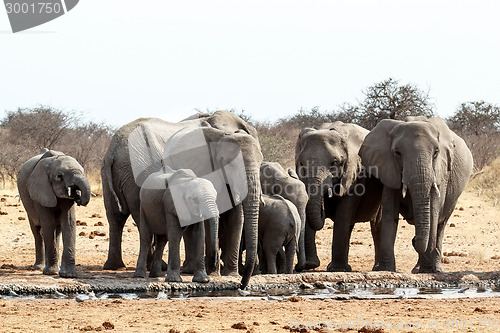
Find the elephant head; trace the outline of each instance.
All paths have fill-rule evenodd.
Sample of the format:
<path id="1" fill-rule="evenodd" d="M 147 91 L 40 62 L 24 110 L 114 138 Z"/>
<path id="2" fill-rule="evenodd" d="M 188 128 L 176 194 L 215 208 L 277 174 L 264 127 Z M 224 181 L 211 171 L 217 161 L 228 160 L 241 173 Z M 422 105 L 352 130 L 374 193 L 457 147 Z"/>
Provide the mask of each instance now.
<path id="1" fill-rule="evenodd" d="M 368 131 L 359 126 L 352 124 L 346 124 L 339 121 L 332 123 L 325 123 L 317 128 L 306 128 L 301 131 L 296 146 L 296 169 L 300 180 L 304 182 L 309 196 L 306 212 L 308 224 L 315 230 L 320 230 L 324 224 L 323 197 L 344 196 L 355 181 L 361 166 L 361 160 L 358 154 L 359 148 Z"/>
<path id="2" fill-rule="evenodd" d="M 28 178 L 27 185 L 30 198 L 45 207 L 56 207 L 58 198 L 73 200 L 79 205 L 87 205 L 90 199 L 91 192 L 90 185 L 87 178 L 85 177 L 83 168 L 74 158 L 57 151 L 49 150 L 45 150 Z"/>
<path id="3" fill-rule="evenodd" d="M 382 120 L 366 137 L 360 151 L 363 163 L 369 173 L 379 179 L 388 189 L 401 189 L 401 198 L 408 196 L 413 208 L 413 220 L 415 228 L 414 248 L 420 254 L 425 253 L 428 248 L 432 249 L 436 248 L 436 237 L 440 210 L 447 195 L 447 187 L 454 158 L 454 149 L 456 136 L 439 117 L 428 118 L 420 117 L 409 117 L 406 121 Z"/>

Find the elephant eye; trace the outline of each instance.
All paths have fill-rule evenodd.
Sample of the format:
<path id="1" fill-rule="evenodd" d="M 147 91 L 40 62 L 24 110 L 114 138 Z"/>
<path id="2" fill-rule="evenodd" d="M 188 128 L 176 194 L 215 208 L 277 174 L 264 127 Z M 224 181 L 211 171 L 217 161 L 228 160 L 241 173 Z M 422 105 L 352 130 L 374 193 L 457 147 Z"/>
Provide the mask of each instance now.
<path id="1" fill-rule="evenodd" d="M 58 181 L 62 181 L 63 179 L 63 175 L 61 174 L 56 174 L 55 179 Z"/>
<path id="2" fill-rule="evenodd" d="M 435 148 L 433 156 L 433 158 L 436 158 L 438 156 L 439 152 L 439 148 Z"/>
<path id="3" fill-rule="evenodd" d="M 400 157 L 401 156 L 401 152 L 399 150 L 395 150 L 395 154 Z"/>

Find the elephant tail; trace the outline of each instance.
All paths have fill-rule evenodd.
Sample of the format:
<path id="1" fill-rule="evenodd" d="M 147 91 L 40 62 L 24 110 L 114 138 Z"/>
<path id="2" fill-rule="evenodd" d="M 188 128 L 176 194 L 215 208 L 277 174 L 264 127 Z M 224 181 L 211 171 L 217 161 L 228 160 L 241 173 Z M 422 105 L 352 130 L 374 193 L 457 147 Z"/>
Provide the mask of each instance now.
<path id="1" fill-rule="evenodd" d="M 112 170 L 114 161 L 114 157 L 116 149 L 116 140 L 112 140 L 108 149 L 106 153 L 103 158 L 101 168 L 101 175 L 102 183 L 103 187 L 107 186 L 112 197 L 116 203 L 118 208 L 119 212 L 123 214 L 123 209 L 117 194 L 114 189 L 113 183 L 113 179 Z"/>

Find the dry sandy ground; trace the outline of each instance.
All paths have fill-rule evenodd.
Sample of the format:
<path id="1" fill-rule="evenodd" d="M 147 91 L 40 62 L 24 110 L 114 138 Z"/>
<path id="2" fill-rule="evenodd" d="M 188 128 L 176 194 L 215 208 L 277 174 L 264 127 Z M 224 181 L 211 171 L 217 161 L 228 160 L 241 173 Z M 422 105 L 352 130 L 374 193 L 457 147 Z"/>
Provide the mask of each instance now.
<path id="1" fill-rule="evenodd" d="M 457 331 L 482 332 L 500 329 L 500 299 L 415 300 L 409 299 L 387 300 L 314 300 L 295 297 L 286 301 L 209 299 L 163 300 L 101 300 L 78 303 L 74 300 L 0 300 L 0 332 L 84 331 L 151 332 L 252 332 L 293 331 L 296 323 L 322 322 L 330 328 L 320 330 L 316 324 L 316 331 L 330 332 L 448 332 Z M 482 272 L 495 272 L 500 270 L 500 210 L 490 198 L 479 196 L 471 188 L 461 198 L 447 228 L 444 245 L 446 270 L 471 279 L 488 274 L 474 274 Z M 41 272 L 29 270 L 34 261 L 34 243 L 25 213 L 13 190 L 0 190 L 0 234 L 3 240 L 0 245 L 0 285 L 12 282 L 34 284 L 44 280 L 59 285 L 72 283 L 72 279 L 42 276 Z M 92 199 L 88 207 L 78 207 L 77 217 L 81 222 L 77 230 L 77 274 L 84 276 L 106 274 L 119 279 L 131 278 L 138 253 L 138 232 L 130 219 L 127 223 L 123 238 L 124 260 L 129 269 L 121 272 L 102 272 L 101 268 L 107 256 L 108 228 L 101 197 Z M 368 223 L 356 225 L 351 241 L 350 264 L 356 272 L 369 272 L 373 264 L 373 246 Z M 410 244 L 414 227 L 401 220 L 396 243 L 397 266 L 398 272 L 409 273 L 418 258 Z M 329 261 L 332 232 L 330 223 L 318 234 L 317 241 L 322 264 L 316 271 L 324 271 Z M 191 277 L 185 276 L 183 281 L 190 281 Z M 305 333 L 314 329 L 302 329 Z M 376 329 L 383 324 L 383 330 Z"/>

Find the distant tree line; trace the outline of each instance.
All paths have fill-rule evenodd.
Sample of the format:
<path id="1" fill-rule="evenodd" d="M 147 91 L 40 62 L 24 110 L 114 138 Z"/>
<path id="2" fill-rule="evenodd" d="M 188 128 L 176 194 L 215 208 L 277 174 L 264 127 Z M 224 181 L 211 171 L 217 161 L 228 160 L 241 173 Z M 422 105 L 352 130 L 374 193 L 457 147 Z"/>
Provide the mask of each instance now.
<path id="1" fill-rule="evenodd" d="M 114 129 L 107 125 L 84 121 L 76 112 L 69 112 L 46 106 L 10 110 L 0 122 L 0 181 L 7 182 L 15 179 L 21 165 L 28 159 L 37 154 L 44 148 L 59 150 L 76 158 L 88 173 L 98 174 L 101 160 L 109 144 Z M 369 87 L 363 91 L 364 98 L 354 104 L 345 103 L 330 111 L 322 111 L 318 106 L 309 110 L 301 109 L 293 115 L 271 122 L 255 122 L 245 111 L 230 110 L 256 126 L 265 160 L 279 162 L 286 167 L 294 167 L 295 145 L 298 135 L 303 128 L 317 126 L 325 122 L 340 121 L 357 124 L 370 130 L 382 119 L 392 119 L 403 120 L 408 116 L 422 115 L 428 117 L 435 115 L 435 107 L 430 98 L 428 93 L 411 84 L 401 84 L 397 80 L 390 78 Z M 453 115 L 445 119 L 450 128 L 464 139 L 473 153 L 475 167 L 478 171 L 493 161 L 500 153 L 500 107 L 484 101 L 472 101 L 462 103 Z"/>
<path id="2" fill-rule="evenodd" d="M 288 167 L 294 166 L 295 144 L 299 131 L 306 127 L 314 127 L 326 122 L 340 121 L 357 124 L 370 130 L 382 119 L 390 119 L 403 120 L 409 116 L 435 116 L 435 107 L 430 98 L 428 91 L 424 91 L 411 84 L 402 84 L 393 77 L 370 86 L 363 92 L 364 98 L 355 104 L 346 103 L 331 111 L 322 111 L 317 106 L 310 110 L 302 109 L 292 116 L 280 119 L 273 124 L 254 122 L 259 131 L 264 158 L 268 160 L 277 161 Z M 500 153 L 500 107 L 484 101 L 463 102 L 453 115 L 445 119 L 449 127 L 465 140 L 472 152 L 476 171 L 481 169 L 492 162 Z"/>

